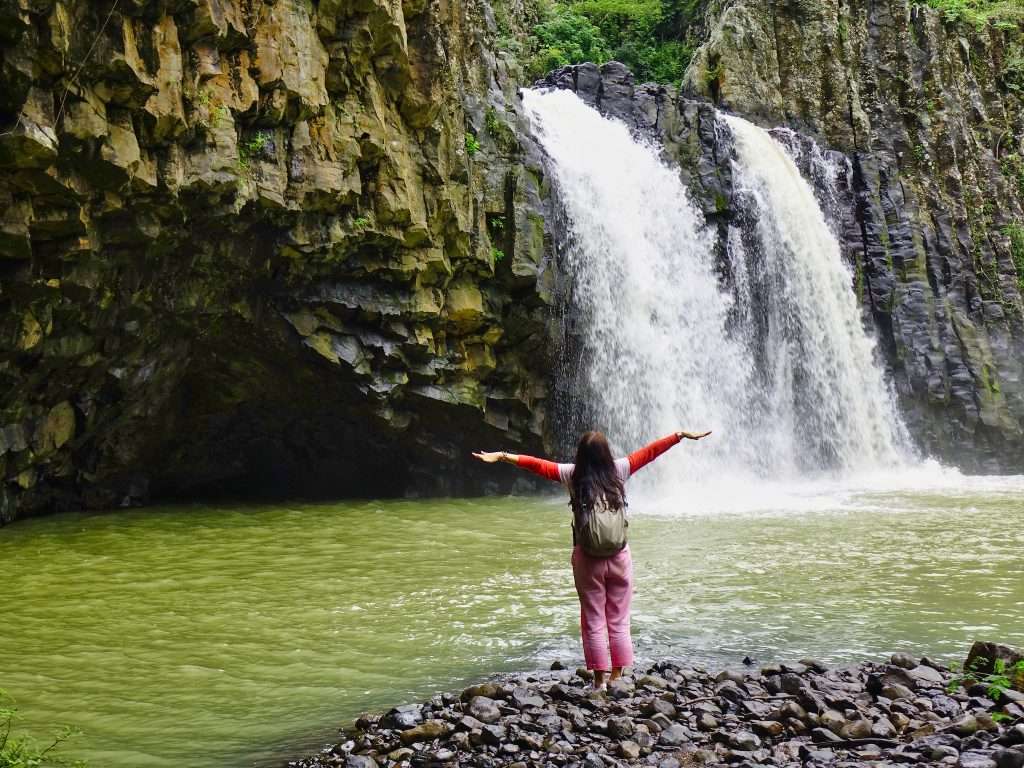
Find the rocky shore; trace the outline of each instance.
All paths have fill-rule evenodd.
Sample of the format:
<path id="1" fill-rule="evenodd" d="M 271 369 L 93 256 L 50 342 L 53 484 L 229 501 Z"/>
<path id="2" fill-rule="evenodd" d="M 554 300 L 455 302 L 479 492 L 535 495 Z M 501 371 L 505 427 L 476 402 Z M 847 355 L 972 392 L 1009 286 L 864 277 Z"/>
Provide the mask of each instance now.
<path id="1" fill-rule="evenodd" d="M 831 667 L 813 660 L 718 671 L 664 661 L 610 684 L 607 693 L 592 691 L 587 670 L 558 670 L 479 684 L 457 694 L 441 694 L 426 702 L 396 707 L 382 715 L 362 715 L 343 741 L 310 758 L 290 763 L 288 768 L 404 768 L 408 766 L 558 766 L 590 768 L 641 765 L 675 768 L 690 765 L 842 766 L 945 765 L 967 768 L 1021 768 L 1024 764 L 1024 693 L 958 677 L 947 666 L 897 653 L 886 663 L 871 662 Z M 952 691 L 953 680 L 964 682 Z"/>

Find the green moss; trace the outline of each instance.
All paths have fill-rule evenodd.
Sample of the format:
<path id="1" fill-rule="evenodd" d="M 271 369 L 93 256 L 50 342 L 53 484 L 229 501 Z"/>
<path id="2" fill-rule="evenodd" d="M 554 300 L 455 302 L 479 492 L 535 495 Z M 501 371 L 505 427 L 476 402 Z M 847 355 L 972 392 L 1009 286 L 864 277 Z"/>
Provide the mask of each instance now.
<path id="1" fill-rule="evenodd" d="M 1005 177 L 1017 186 L 1017 194 L 1024 198 L 1024 160 L 1017 153 L 1012 153 L 1004 156 L 1000 161 L 1000 168 Z"/>
<path id="2" fill-rule="evenodd" d="M 508 152 L 514 151 L 519 145 L 513 130 L 499 118 L 495 107 L 489 107 L 485 116 L 485 128 L 488 134 L 503 151 Z"/>
<path id="3" fill-rule="evenodd" d="M 728 199 L 721 193 L 719 192 L 715 194 L 715 208 L 718 213 L 723 213 L 729 209 Z"/>
<path id="4" fill-rule="evenodd" d="M 724 66 L 721 61 L 717 61 L 706 69 L 704 77 L 706 83 L 710 86 L 714 85 L 717 86 L 720 82 L 720 80 L 724 73 Z"/>
<path id="5" fill-rule="evenodd" d="M 1000 73 L 1000 77 L 1006 89 L 1024 96 L 1024 46 L 1020 42 L 1012 44 L 1009 48 Z"/>
<path id="6" fill-rule="evenodd" d="M 927 5 L 940 11 L 948 23 L 967 23 L 979 28 L 992 24 L 1002 27 L 1015 21 L 1024 20 L 1024 7 L 1019 0 L 926 0 Z"/>
<path id="7" fill-rule="evenodd" d="M 471 157 L 481 150 L 481 146 L 476 136 L 466 131 L 464 138 L 464 144 L 467 154 Z"/>
<path id="8" fill-rule="evenodd" d="M 238 143 L 239 165 L 244 169 L 248 169 L 253 159 L 261 155 L 271 142 L 271 136 L 268 132 L 259 131 L 247 140 Z"/>
<path id="9" fill-rule="evenodd" d="M 1013 223 L 1003 228 L 1003 234 L 1009 238 L 1010 242 L 1012 256 L 1017 275 L 1018 287 L 1021 293 L 1024 294 L 1024 225 L 1017 223 Z"/>

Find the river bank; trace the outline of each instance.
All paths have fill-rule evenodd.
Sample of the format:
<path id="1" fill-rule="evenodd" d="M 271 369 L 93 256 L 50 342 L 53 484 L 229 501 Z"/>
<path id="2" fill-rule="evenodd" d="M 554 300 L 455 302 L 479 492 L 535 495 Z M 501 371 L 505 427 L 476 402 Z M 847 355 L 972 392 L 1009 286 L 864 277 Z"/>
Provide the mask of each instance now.
<path id="1" fill-rule="evenodd" d="M 361 768 L 454 765 L 521 768 L 538 765 L 608 768 L 619 765 L 647 765 L 665 768 L 705 764 L 788 766 L 842 766 L 916 764 L 959 766 L 963 768 L 1019 768 L 1024 765 L 1024 693 L 969 681 L 953 690 L 950 683 L 963 680 L 945 665 L 897 653 L 888 660 L 831 667 L 815 660 L 728 669 L 715 673 L 673 662 L 657 663 L 611 684 L 606 693 L 591 691 L 587 670 L 558 670 L 479 684 L 456 694 L 441 694 L 423 703 L 398 706 L 381 715 L 362 715 L 342 741 L 312 757 L 288 763 L 289 768 Z"/>

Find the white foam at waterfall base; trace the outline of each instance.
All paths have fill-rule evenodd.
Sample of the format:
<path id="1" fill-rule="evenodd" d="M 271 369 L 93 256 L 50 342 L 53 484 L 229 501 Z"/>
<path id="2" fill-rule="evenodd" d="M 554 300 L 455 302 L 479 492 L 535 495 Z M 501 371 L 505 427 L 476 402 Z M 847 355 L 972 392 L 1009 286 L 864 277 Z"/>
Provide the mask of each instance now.
<path id="1" fill-rule="evenodd" d="M 712 438 L 676 448 L 631 484 L 632 498 L 645 497 L 645 507 L 671 512 L 833 508 L 837 494 L 932 481 L 945 470 L 911 461 L 906 433 L 874 357 L 874 344 L 864 329 L 850 273 L 811 189 L 789 157 L 767 132 L 735 117 L 722 118 L 735 142 L 734 181 L 740 203 L 746 203 L 747 233 L 730 232 L 727 247 L 733 281 L 724 288 L 714 268 L 714 238 L 676 171 L 662 161 L 659 147 L 638 141 L 624 124 L 604 118 L 568 91 L 524 92 L 524 108 L 545 151 L 569 231 L 561 265 L 573 280 L 570 310 L 582 318 L 584 352 L 582 378 L 597 429 L 604 429 L 620 454 L 674 429 L 714 429 Z"/>

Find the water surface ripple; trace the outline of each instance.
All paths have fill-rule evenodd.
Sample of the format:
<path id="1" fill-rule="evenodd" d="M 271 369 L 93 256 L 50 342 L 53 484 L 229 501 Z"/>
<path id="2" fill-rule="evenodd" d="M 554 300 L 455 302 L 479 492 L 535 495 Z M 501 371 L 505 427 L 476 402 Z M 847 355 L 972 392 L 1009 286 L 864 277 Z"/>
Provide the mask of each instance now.
<path id="1" fill-rule="evenodd" d="M 494 672 L 542 668 L 556 658 L 578 664 L 577 611 L 568 562 L 568 517 L 562 500 L 504 499 L 376 502 L 266 507 L 180 507 L 90 515 L 68 515 L 25 521 L 0 531 L 4 584 L 0 597 L 0 684 L 18 699 L 26 728 L 43 735 L 55 724 L 72 723 L 85 732 L 70 749 L 97 768 L 273 766 L 328 739 L 335 728 L 359 712 L 429 695 Z M 896 649 L 957 657 L 975 636 L 1024 644 L 1024 561 L 1022 478 L 960 480 L 957 487 L 765 490 L 761 505 L 714 514 L 686 514 L 712 505 L 714 496 L 657 503 L 634 499 L 631 531 L 637 576 L 634 626 L 640 658 L 673 656 L 727 664 L 747 655 L 774 660 L 813 655 L 832 662 L 878 656 Z"/>

